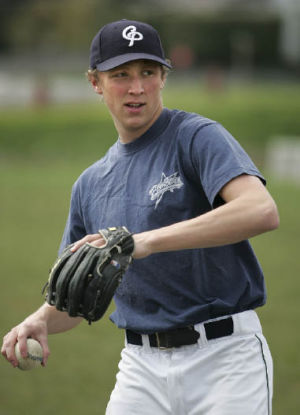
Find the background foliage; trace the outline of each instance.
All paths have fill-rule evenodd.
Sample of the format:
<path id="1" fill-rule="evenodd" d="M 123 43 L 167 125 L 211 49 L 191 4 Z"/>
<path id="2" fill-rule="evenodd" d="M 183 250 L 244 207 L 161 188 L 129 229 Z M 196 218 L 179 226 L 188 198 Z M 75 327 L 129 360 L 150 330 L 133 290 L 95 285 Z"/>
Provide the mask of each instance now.
<path id="1" fill-rule="evenodd" d="M 1 0 L 0 9 L 0 52 L 9 54 L 16 53 L 35 55 L 41 58 L 51 55 L 63 57 L 65 53 L 79 53 L 86 54 L 92 38 L 103 24 L 108 22 L 124 18 L 136 20 L 145 20 L 156 28 L 160 34 L 168 57 L 173 47 L 184 44 L 191 48 L 195 56 L 194 65 L 212 64 L 227 65 L 232 64 L 234 43 L 241 42 L 243 37 L 251 36 L 251 63 L 260 66 L 271 66 L 282 64 L 279 51 L 280 20 L 277 14 L 268 12 L 262 7 L 257 14 L 257 10 L 247 11 L 237 5 L 218 9 L 214 13 L 199 11 L 180 13 L 171 7 L 162 7 L 161 2 L 140 0 L 140 2 L 116 0 L 53 0 L 49 3 L 42 0 Z M 241 52 L 247 54 L 247 43 Z"/>

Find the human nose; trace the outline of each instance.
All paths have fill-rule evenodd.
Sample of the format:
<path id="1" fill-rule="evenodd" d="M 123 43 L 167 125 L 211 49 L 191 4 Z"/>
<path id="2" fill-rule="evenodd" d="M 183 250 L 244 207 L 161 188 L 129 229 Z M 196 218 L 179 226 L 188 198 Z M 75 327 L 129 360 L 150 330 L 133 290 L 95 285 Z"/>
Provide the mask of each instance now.
<path id="1" fill-rule="evenodd" d="M 142 79 L 138 78 L 140 77 L 135 77 L 130 80 L 129 90 L 128 91 L 130 94 L 139 95 L 144 93 L 144 88 Z"/>

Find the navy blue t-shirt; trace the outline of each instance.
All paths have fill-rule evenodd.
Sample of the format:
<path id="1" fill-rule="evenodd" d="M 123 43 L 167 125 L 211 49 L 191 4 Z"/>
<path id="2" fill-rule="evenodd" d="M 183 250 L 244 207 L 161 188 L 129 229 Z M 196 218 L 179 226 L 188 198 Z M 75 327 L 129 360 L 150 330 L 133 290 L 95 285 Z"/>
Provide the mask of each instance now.
<path id="1" fill-rule="evenodd" d="M 70 211 L 60 249 L 86 235 L 110 226 L 126 226 L 131 232 L 136 233 L 158 228 L 198 216 L 211 210 L 223 203 L 219 195 L 221 188 L 232 179 L 242 174 L 254 175 L 265 181 L 247 154 L 225 128 L 216 122 L 195 114 L 165 108 L 159 118 L 146 133 L 132 143 L 122 144 L 119 140 L 111 147 L 103 158 L 84 171 L 73 186 Z M 186 250 L 159 253 L 134 261 L 127 271 L 115 295 L 116 310 L 110 317 L 119 328 L 127 328 L 143 333 L 149 333 L 193 324 L 224 315 L 255 308 L 265 303 L 265 289 L 263 273 L 248 240 L 239 243 L 212 248 Z"/>

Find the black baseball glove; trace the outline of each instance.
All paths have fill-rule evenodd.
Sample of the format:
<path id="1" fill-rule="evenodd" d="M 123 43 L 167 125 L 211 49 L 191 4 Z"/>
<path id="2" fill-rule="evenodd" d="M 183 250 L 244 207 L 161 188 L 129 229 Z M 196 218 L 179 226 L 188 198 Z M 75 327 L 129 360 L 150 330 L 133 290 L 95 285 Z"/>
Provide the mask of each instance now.
<path id="1" fill-rule="evenodd" d="M 82 316 L 90 323 L 99 320 L 103 315 L 107 309 L 118 286 L 121 281 L 124 274 L 132 260 L 132 255 L 134 247 L 134 242 L 132 236 L 125 227 L 114 227 L 100 230 L 99 233 L 106 242 L 102 247 L 96 247 L 88 243 L 86 243 L 73 253 L 70 249 L 72 245 L 67 246 L 51 268 L 49 279 L 45 287 L 46 291 L 46 300 L 50 305 L 54 305 L 59 311 L 65 311 L 72 317 Z"/>

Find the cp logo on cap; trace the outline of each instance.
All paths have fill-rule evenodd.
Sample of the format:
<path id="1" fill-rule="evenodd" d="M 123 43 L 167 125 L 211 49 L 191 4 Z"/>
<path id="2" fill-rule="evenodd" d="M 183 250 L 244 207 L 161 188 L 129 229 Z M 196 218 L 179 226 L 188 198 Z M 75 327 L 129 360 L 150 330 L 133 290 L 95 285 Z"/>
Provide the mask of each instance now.
<path id="1" fill-rule="evenodd" d="M 122 33 L 123 38 L 130 41 L 128 46 L 130 47 L 133 46 L 135 41 L 141 40 L 143 39 L 143 35 L 139 32 L 136 31 L 136 27 L 132 25 L 130 25 L 125 28 Z"/>

